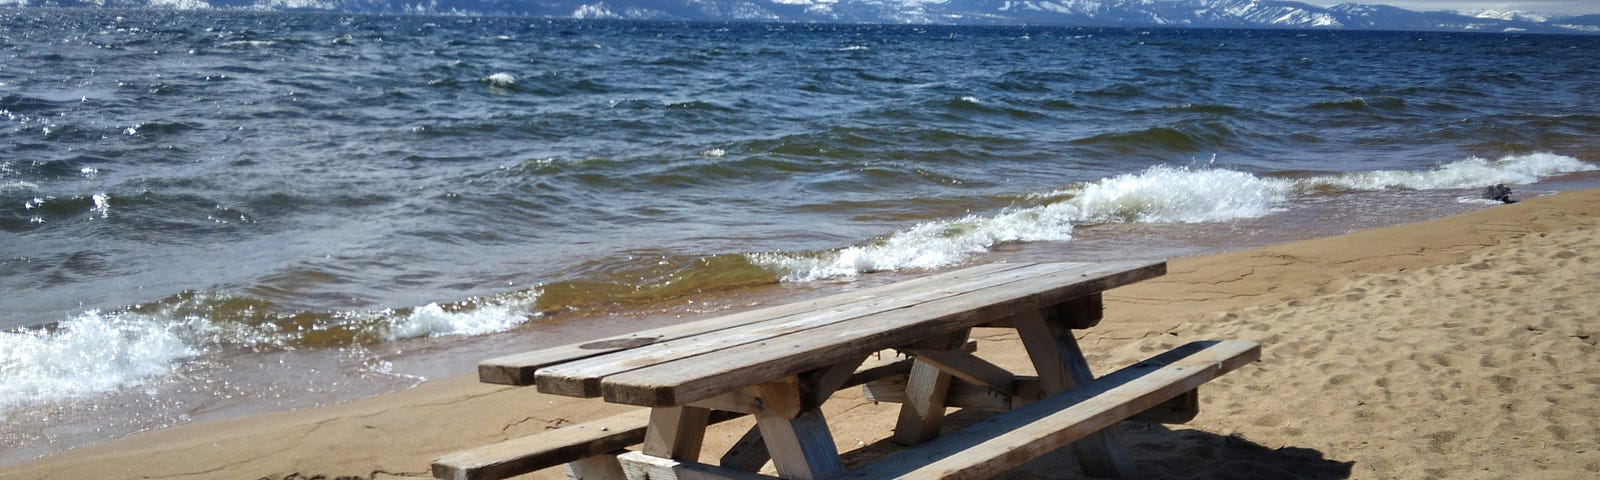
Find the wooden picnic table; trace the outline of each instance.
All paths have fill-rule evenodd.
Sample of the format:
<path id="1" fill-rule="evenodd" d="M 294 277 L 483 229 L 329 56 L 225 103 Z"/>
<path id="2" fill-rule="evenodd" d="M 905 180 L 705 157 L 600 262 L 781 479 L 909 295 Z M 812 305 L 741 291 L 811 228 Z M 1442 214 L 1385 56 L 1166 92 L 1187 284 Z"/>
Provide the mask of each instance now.
<path id="1" fill-rule="evenodd" d="M 868 382 L 869 394 L 880 400 L 903 402 L 892 438 L 898 443 L 915 446 L 936 439 L 947 406 L 961 406 L 955 391 L 977 389 L 998 410 L 1038 411 L 1024 423 L 1034 423 L 1092 399 L 1117 398 L 1087 423 L 1078 417 L 1039 435 L 1054 435 L 1053 442 L 1035 442 L 1042 448 L 1070 443 L 1084 468 L 1095 476 L 1131 475 L 1133 464 L 1112 430 L 1101 428 L 1165 402 L 1192 402 L 1195 386 L 1259 356 L 1259 348 L 1245 342 L 1210 342 L 1130 368 L 1107 377 L 1102 386 L 1080 388 L 1078 401 L 1061 394 L 1095 380 L 1071 330 L 1094 327 L 1102 317 L 1101 291 L 1165 274 L 1165 262 L 1107 262 L 1103 263 L 1005 263 L 982 265 L 840 294 L 595 341 L 488 360 L 480 364 L 480 379 L 495 383 L 536 386 L 541 392 L 649 407 L 641 450 L 615 455 L 593 455 L 567 464 L 573 478 L 769 478 L 753 474 L 770 459 L 781 478 L 816 479 L 847 476 L 820 405 L 840 387 Z M 995 435 L 930 445 L 933 456 L 923 460 L 911 451 L 850 474 L 864 479 L 879 476 L 976 476 L 1011 467 L 1017 456 L 1006 452 L 981 453 L 943 473 L 915 473 L 920 466 L 977 447 Z M 1038 375 L 1021 377 L 971 353 L 968 336 L 974 327 L 1015 328 Z M 753 414 L 757 425 L 716 466 L 698 463 L 706 426 L 727 414 Z M 862 377 L 875 366 L 862 367 L 871 355 L 890 349 L 911 358 L 898 378 Z M 470 463 L 463 459 L 442 459 L 434 464 L 440 478 L 478 478 L 462 467 L 440 473 L 440 464 Z M 1185 362 L 1201 365 L 1161 381 L 1142 380 L 1150 372 L 1170 370 Z M 583 456 L 616 447 L 619 437 L 603 447 L 591 445 Z M 1063 441 L 1060 431 L 1094 427 Z M 1046 407 L 1046 399 L 1065 403 Z"/>

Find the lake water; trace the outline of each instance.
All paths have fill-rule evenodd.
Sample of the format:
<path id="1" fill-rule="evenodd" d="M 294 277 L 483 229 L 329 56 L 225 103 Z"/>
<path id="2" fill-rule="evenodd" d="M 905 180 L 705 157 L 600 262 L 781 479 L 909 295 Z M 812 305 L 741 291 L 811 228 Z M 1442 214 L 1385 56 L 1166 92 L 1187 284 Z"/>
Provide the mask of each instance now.
<path id="1" fill-rule="evenodd" d="M 1496 205 L 1478 198 L 1484 187 L 1505 182 L 1522 198 L 1600 185 L 1600 36 L 1284 31 L 609 22 L 506 18 L 348 16 L 325 14 L 7 9 L 0 12 L 0 465 L 141 430 L 193 421 L 323 404 L 409 387 L 426 378 L 466 374 L 484 357 L 981 262 L 1173 257 L 1219 251 L 1432 218 Z"/>

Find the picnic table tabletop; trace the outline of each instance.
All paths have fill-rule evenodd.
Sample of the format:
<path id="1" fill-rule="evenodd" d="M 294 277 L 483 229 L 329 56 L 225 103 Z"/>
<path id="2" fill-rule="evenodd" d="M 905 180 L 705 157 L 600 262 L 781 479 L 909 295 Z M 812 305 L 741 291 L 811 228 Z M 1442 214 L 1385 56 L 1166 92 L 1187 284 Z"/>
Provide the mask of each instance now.
<path id="1" fill-rule="evenodd" d="M 1127 261 L 1083 263 L 1001 263 L 982 265 L 788 305 L 771 307 L 545 352 L 543 361 L 485 361 L 486 377 L 527 375 L 514 370 L 535 364 L 533 379 L 542 392 L 579 397 L 602 396 L 608 402 L 654 407 L 683 405 L 853 360 L 884 349 L 908 347 L 928 339 L 1030 313 L 1165 273 L 1165 262 Z"/>

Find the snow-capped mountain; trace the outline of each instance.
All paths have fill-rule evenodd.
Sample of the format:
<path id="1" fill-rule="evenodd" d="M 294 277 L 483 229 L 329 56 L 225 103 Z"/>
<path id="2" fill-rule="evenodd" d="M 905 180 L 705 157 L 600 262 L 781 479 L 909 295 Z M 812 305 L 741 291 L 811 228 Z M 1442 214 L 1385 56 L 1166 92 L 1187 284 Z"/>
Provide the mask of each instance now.
<path id="1" fill-rule="evenodd" d="M 717 20 L 758 21 L 882 23 L 1075 25 L 1080 26 L 1159 26 L 1205 28 L 1277 28 L 1570 33 L 1600 33 L 1600 15 L 1556 16 L 1504 11 L 1418 12 L 1383 5 L 1343 4 L 1325 8 L 1293 1 L 1269 0 L 0 0 L 0 6 L 100 7 L 139 8 L 281 10 L 322 10 L 365 13 L 424 13 L 533 16 L 576 18 Z"/>

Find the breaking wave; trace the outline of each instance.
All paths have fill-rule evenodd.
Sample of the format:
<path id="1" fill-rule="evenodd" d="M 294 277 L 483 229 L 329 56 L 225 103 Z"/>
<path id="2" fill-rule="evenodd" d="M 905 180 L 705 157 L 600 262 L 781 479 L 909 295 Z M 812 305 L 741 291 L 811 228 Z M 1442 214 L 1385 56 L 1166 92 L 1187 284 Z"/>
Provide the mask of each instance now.
<path id="1" fill-rule="evenodd" d="M 1545 153 L 1491 159 L 1471 158 L 1422 171 L 1389 170 L 1335 174 L 1297 179 L 1267 177 L 1223 168 L 1193 168 L 1158 165 L 1137 173 L 1120 175 L 1031 196 L 1044 204 L 1011 208 L 992 215 L 972 215 L 958 219 L 926 222 L 864 244 L 829 251 L 755 253 L 747 256 L 751 262 L 779 275 L 784 281 L 806 281 L 853 276 L 874 271 L 936 268 L 954 265 L 1005 242 L 1069 241 L 1074 225 L 1113 223 L 1194 223 L 1256 218 L 1287 208 L 1294 197 L 1318 192 L 1373 191 L 1398 188 L 1424 190 L 1479 188 L 1499 183 L 1527 184 L 1552 175 L 1597 170 L 1596 166 L 1571 157 Z"/>

